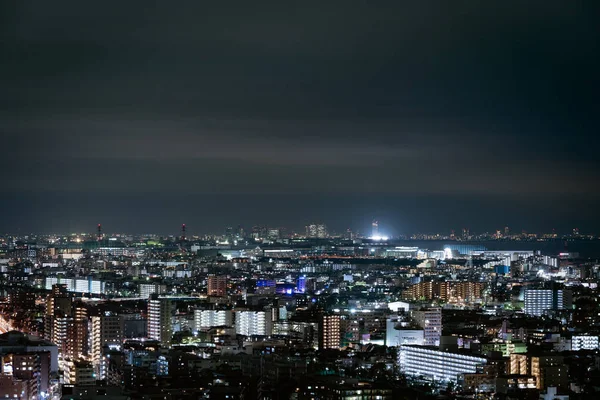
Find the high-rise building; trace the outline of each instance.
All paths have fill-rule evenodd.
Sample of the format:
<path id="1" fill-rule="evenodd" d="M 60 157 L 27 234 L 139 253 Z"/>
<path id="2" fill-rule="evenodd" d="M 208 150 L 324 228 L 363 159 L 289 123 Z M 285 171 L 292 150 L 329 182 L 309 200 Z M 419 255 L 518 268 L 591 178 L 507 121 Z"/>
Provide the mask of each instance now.
<path id="1" fill-rule="evenodd" d="M 319 332 L 319 349 L 339 349 L 341 342 L 341 319 L 340 315 L 332 314 L 325 314 L 320 317 Z"/>
<path id="2" fill-rule="evenodd" d="M 171 342 L 173 331 L 172 320 L 174 305 L 169 298 L 160 298 L 157 294 L 153 294 L 148 301 L 148 338 L 159 341 L 163 347 L 169 347 Z"/>
<path id="3" fill-rule="evenodd" d="M 46 303 L 46 315 L 55 315 L 57 314 L 70 315 L 72 310 L 72 306 L 73 296 L 68 293 L 66 285 L 62 284 L 54 284 L 52 286 L 51 293 L 48 295 Z"/>
<path id="4" fill-rule="evenodd" d="M 214 275 L 209 275 L 207 281 L 207 291 L 209 296 L 224 297 L 227 295 L 227 276 L 218 275 L 220 276 Z"/>
<path id="5" fill-rule="evenodd" d="M 91 335 L 90 346 L 90 358 L 94 367 L 95 372 L 100 379 L 105 379 L 105 370 L 103 361 L 104 347 L 111 345 L 121 345 L 123 341 L 124 323 L 124 319 L 118 315 L 109 311 L 105 311 L 99 315 L 95 315 L 90 318 Z"/>
<path id="6" fill-rule="evenodd" d="M 56 345 L 58 349 L 59 354 L 61 358 L 67 353 L 68 345 L 68 341 L 69 327 L 72 326 L 73 319 L 69 316 L 57 316 L 51 316 L 51 335 L 47 339 Z"/>
<path id="7" fill-rule="evenodd" d="M 272 334 L 273 324 L 271 310 L 255 311 L 246 311 L 237 311 L 235 314 L 235 326 L 236 334 L 247 336 L 252 336 L 256 335 L 261 336 L 267 336 Z"/>
<path id="8" fill-rule="evenodd" d="M 439 346 L 442 329 L 442 312 L 441 308 L 433 308 L 429 309 L 412 311 L 412 315 L 415 321 L 424 331 L 424 340 L 423 344 L 426 346 Z"/>
<path id="9" fill-rule="evenodd" d="M 72 295 L 68 293 L 65 285 L 59 284 L 52 285 L 52 292 L 48 295 L 46 303 L 46 312 L 44 318 L 44 338 L 56 344 L 61 355 L 66 351 L 67 330 L 70 322 L 72 321 L 73 299 Z"/>
<path id="10" fill-rule="evenodd" d="M 298 276 L 296 288 L 296 292 L 301 293 L 305 293 L 306 291 L 306 276 L 304 275 Z"/>
<path id="11" fill-rule="evenodd" d="M 199 310 L 194 310 L 194 324 L 195 330 L 199 330 L 209 328 L 220 326 L 232 326 L 233 322 L 232 314 L 233 314 L 231 310 Z"/>
<path id="12" fill-rule="evenodd" d="M 311 224 L 306 226 L 306 236 L 310 238 L 324 238 L 328 237 L 328 235 L 327 228 L 325 224 Z"/>
<path id="13" fill-rule="evenodd" d="M 73 317 L 69 319 L 67 323 L 66 342 L 66 347 L 63 356 L 72 358 L 73 359 L 78 359 L 86 356 L 89 351 L 88 345 L 89 341 L 88 320 L 88 309 L 81 304 L 79 304 L 73 308 Z"/>
<path id="14" fill-rule="evenodd" d="M 280 239 L 280 229 L 276 228 L 270 228 L 268 231 L 267 238 L 275 241 Z"/>

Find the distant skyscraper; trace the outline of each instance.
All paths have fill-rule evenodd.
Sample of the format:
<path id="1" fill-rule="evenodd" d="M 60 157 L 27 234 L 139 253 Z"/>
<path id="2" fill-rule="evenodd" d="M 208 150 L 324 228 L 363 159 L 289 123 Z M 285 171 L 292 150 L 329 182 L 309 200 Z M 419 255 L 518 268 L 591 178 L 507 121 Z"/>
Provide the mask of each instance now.
<path id="1" fill-rule="evenodd" d="M 267 235 L 268 239 L 273 240 L 279 240 L 280 238 L 280 229 L 276 228 L 270 228 Z"/>
<path id="2" fill-rule="evenodd" d="M 371 234 L 373 238 L 378 237 L 379 237 L 380 234 L 379 233 L 378 221 L 376 220 L 375 219 L 372 223 L 372 232 Z"/>
<path id="3" fill-rule="evenodd" d="M 170 299 L 166 298 L 159 298 L 157 294 L 153 294 L 148 301 L 148 338 L 160 341 L 162 346 L 169 348 L 173 332 L 172 323 L 173 305 Z"/>
<path id="4" fill-rule="evenodd" d="M 306 226 L 306 236 L 310 238 L 324 238 L 328 237 L 328 235 L 327 228 L 325 224 L 311 224 Z"/>

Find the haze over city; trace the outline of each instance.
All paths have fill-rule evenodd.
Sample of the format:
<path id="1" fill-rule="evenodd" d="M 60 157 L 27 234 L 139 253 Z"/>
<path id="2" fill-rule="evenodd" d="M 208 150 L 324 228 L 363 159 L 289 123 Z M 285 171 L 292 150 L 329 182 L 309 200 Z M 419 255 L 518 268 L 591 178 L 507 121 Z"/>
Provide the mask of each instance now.
<path id="1" fill-rule="evenodd" d="M 172 225 L 185 221 L 205 232 L 221 230 L 226 225 L 262 223 L 300 228 L 309 220 L 323 220 L 336 229 L 365 226 L 373 218 L 388 220 L 396 233 L 458 229 L 467 226 L 481 231 L 509 225 L 528 230 L 573 229 L 592 230 L 600 223 L 597 156 L 599 41 L 594 2 L 496 2 L 423 5 L 392 1 L 378 8 L 364 3 L 328 2 L 317 7 L 237 2 L 236 6 L 188 2 L 178 8 L 166 3 L 84 4 L 80 2 L 43 3 L 22 1 L 4 8 L 2 51 L 0 121 L 5 152 L 0 162 L 4 175 L 0 199 L 0 231 L 79 231 L 100 221 L 118 231 L 170 233 Z"/>

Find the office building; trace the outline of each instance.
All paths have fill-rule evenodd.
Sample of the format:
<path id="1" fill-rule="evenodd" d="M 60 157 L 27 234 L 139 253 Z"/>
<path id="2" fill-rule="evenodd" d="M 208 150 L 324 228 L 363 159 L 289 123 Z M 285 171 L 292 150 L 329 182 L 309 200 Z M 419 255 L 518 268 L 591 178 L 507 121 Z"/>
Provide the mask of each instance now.
<path id="1" fill-rule="evenodd" d="M 311 224 L 306 226 L 306 236 L 310 238 L 324 238 L 328 237 L 328 233 L 327 230 L 326 225 L 322 224 Z"/>

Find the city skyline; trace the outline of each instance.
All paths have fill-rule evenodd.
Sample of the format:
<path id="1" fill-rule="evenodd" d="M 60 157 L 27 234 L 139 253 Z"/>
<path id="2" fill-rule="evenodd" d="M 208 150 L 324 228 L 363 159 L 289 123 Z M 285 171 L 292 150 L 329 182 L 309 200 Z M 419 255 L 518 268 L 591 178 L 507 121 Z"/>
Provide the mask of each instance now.
<path id="1" fill-rule="evenodd" d="M 518 240 L 526 238 L 535 239 L 553 239 L 567 238 L 589 240 L 600 239 L 598 232 L 581 230 L 577 227 L 565 230 L 552 229 L 548 231 L 535 231 L 506 226 L 492 228 L 479 231 L 466 227 L 459 229 L 450 229 L 435 231 L 411 231 L 399 232 L 391 225 L 374 220 L 368 227 L 349 227 L 340 229 L 334 228 L 323 221 L 312 221 L 299 228 L 281 225 L 277 226 L 262 224 L 224 226 L 214 231 L 204 230 L 200 227 L 191 227 L 185 223 L 178 226 L 171 226 L 174 230 L 163 232 L 154 230 L 136 232 L 131 230 L 107 230 L 105 225 L 97 224 L 94 231 L 88 229 L 69 231 L 59 231 L 3 232 L 0 236 L 25 237 L 29 235 L 44 237 L 87 237 L 94 240 L 101 240 L 111 237 L 117 238 L 125 235 L 135 237 L 155 237 L 172 238 L 191 241 L 203 238 L 233 237 L 248 238 L 258 234 L 257 238 L 267 239 L 271 233 L 276 231 L 278 238 L 288 238 L 293 237 L 304 238 L 343 238 L 349 235 L 353 238 L 373 239 L 381 241 L 392 240 L 425 240 L 450 239 L 475 241 L 479 240 L 496 239 Z M 372 227 L 377 222 L 377 230 Z"/>
<path id="2" fill-rule="evenodd" d="M 36 400 L 83 399 L 246 400 L 391 399 L 528 399 L 581 400 L 600 397 L 600 134 L 600 2 L 555 0 L 250 2 L 148 1 L 57 2 L 22 0 L 0 5 L 0 147 L 0 398 Z"/>
<path id="3" fill-rule="evenodd" d="M 365 4 L 330 3 L 289 9 L 281 5 L 251 5 L 241 2 L 235 7 L 189 2 L 177 7 L 164 3 L 140 8 L 131 4 L 89 6 L 76 2 L 31 5 L 24 1 L 6 9 L 2 50 L 0 117 L 5 153 L 0 160 L 0 169 L 5 172 L 0 190 L 0 231 L 79 230 L 100 220 L 120 230 L 146 231 L 151 228 L 167 231 L 175 219 L 212 230 L 224 225 L 264 220 L 266 224 L 299 226 L 309 219 L 329 219 L 331 225 L 365 226 L 371 217 L 397 221 L 402 230 L 441 230 L 466 225 L 479 231 L 488 226 L 522 226 L 530 230 L 569 229 L 574 226 L 589 231 L 600 224 L 597 153 L 597 102 L 600 35 L 594 18 L 597 5 L 547 1 L 507 6 L 505 2 L 424 5 L 396 2 L 376 7 Z"/>

